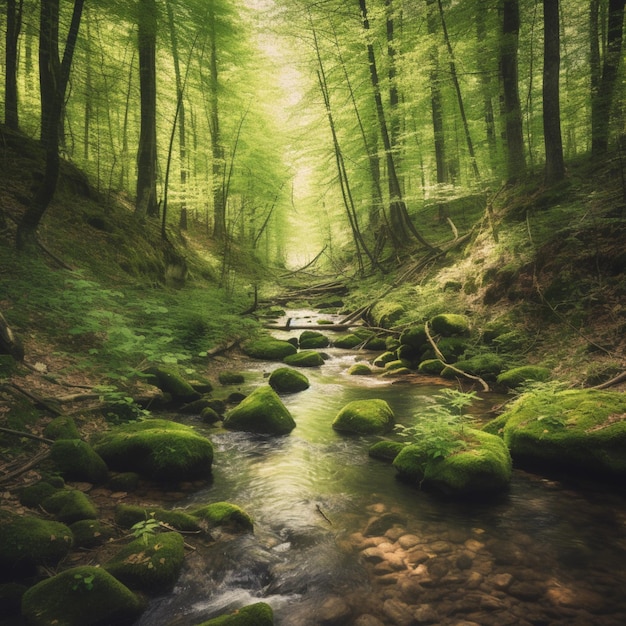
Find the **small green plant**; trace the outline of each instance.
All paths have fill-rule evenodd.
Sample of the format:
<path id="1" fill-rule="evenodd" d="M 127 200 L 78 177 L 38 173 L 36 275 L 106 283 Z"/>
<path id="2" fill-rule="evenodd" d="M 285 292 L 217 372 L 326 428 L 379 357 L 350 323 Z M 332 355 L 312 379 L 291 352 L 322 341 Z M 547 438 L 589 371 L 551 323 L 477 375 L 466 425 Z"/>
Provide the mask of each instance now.
<path id="1" fill-rule="evenodd" d="M 160 526 L 160 522 L 154 518 L 154 513 L 150 517 L 133 525 L 130 530 L 135 538 L 142 539 L 146 546 L 148 543 L 148 537 L 155 534 L 157 530 Z"/>
<path id="2" fill-rule="evenodd" d="M 94 586 L 95 574 L 87 575 L 80 573 L 76 573 L 74 576 L 74 582 L 72 585 L 72 590 L 80 592 L 89 592 L 93 590 Z"/>

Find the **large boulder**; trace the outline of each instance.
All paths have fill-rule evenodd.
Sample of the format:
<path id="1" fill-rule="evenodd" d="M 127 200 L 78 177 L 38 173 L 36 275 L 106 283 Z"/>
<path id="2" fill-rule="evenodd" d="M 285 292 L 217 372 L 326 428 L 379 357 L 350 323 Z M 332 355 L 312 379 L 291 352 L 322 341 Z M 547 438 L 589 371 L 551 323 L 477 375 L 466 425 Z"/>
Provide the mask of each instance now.
<path id="1" fill-rule="evenodd" d="M 236 610 L 234 613 L 222 615 L 202 623 L 198 626 L 273 626 L 274 622 L 272 607 L 264 602 L 259 602 Z"/>
<path id="2" fill-rule="evenodd" d="M 439 455 L 432 442 L 425 439 L 417 443 L 409 444 L 402 449 L 392 463 L 401 477 L 411 483 L 433 489 L 446 494 L 461 496 L 479 494 L 490 495 L 500 492 L 508 487 L 512 470 L 512 462 L 508 449 L 498 437 L 485 432 L 465 427 L 461 434 L 465 447 L 456 449 L 452 454 Z"/>
<path id="3" fill-rule="evenodd" d="M 205 477 L 210 474 L 213 457 L 213 446 L 209 440 L 195 432 L 192 427 L 161 419 L 149 419 L 144 421 L 118 426 L 97 437 L 95 441 L 94 448 L 111 469 L 122 472 L 135 472 L 149 479 L 168 481 L 189 480 Z"/>
<path id="4" fill-rule="evenodd" d="M 263 386 L 256 389 L 237 406 L 228 413 L 224 419 L 224 427 L 228 429 L 264 434 L 281 435 L 289 433 L 296 425 L 295 421 L 274 390 L 269 386 Z"/>
<path id="5" fill-rule="evenodd" d="M 273 371 L 270 375 L 268 381 L 269 385 L 278 393 L 290 393 L 302 391 L 310 387 L 310 383 L 306 376 L 302 373 L 291 368 L 286 367 L 282 367 Z"/>
<path id="6" fill-rule="evenodd" d="M 178 579 L 184 562 L 185 553 L 184 540 L 181 534 L 174 532 L 153 534 L 145 534 L 124 547 L 104 566 L 107 571 L 131 589 L 156 594 L 172 588 Z"/>
<path id="7" fill-rule="evenodd" d="M 42 501 L 41 506 L 45 511 L 54 515 L 58 521 L 69 524 L 82 520 L 97 518 L 97 510 L 90 498 L 84 493 L 78 490 L 72 489 L 62 489 L 49 496 Z"/>
<path id="8" fill-rule="evenodd" d="M 501 356 L 491 353 L 483 353 L 455 363 L 453 367 L 471 375 L 479 376 L 487 380 L 495 381 L 498 375 L 504 369 L 504 361 Z M 440 375 L 445 378 L 454 378 L 458 376 L 458 372 L 451 368 L 445 366 Z"/>
<path id="9" fill-rule="evenodd" d="M 292 344 L 286 341 L 279 340 L 269 336 L 265 336 L 255 340 L 250 341 L 243 345 L 242 349 L 246 355 L 252 358 L 263 360 L 279 361 L 283 359 L 287 356 L 297 352 L 297 348 Z"/>
<path id="10" fill-rule="evenodd" d="M 88 482 L 96 484 L 105 482 L 108 478 L 108 468 L 105 462 L 93 449 L 89 444 L 79 439 L 57 439 L 51 448 L 51 457 L 65 479 L 73 481 Z"/>
<path id="11" fill-rule="evenodd" d="M 22 612 L 31 626 L 104 626 L 110 624 L 121 626 L 132 624 L 144 609 L 143 602 L 123 584 L 102 568 L 84 566 L 70 569 L 37 584 L 26 592 L 22 599 Z"/>
<path id="12" fill-rule="evenodd" d="M 283 359 L 286 364 L 295 367 L 315 367 L 323 365 L 324 361 L 320 353 L 314 350 L 302 350 L 302 351 L 289 355 Z"/>
<path id="13" fill-rule="evenodd" d="M 393 412 L 385 400 L 379 399 L 355 400 L 349 403 L 340 410 L 332 423 L 333 429 L 342 432 L 366 435 L 373 434 L 384 433 L 392 428 L 395 420 Z"/>
<path id="14" fill-rule="evenodd" d="M 44 565 L 48 567 L 55 567 L 69 552 L 73 544 L 73 537 L 69 528 L 64 524 L 54 521 L 45 520 L 32 516 L 22 516 L 0 509 L 0 581 L 19 577 L 23 574 L 28 575 L 38 565 Z"/>
<path id="15" fill-rule="evenodd" d="M 622 478 L 626 476 L 626 394 L 592 389 L 556 391 L 550 388 L 524 394 L 517 399 L 506 412 L 485 426 L 484 430 L 501 435 L 516 462 L 544 463 L 553 469 L 568 468 Z"/>
<path id="16" fill-rule="evenodd" d="M 333 343 L 334 347 L 344 349 L 352 349 L 358 346 L 364 342 L 362 338 L 357 335 L 352 333 L 340 336 L 335 339 Z"/>
<path id="17" fill-rule="evenodd" d="M 399 321 L 405 312 L 403 305 L 399 303 L 383 299 L 375 304 L 371 309 L 368 315 L 369 320 L 373 326 L 383 328 L 390 328 Z"/>
<path id="18" fill-rule="evenodd" d="M 60 416 L 53 419 L 44 429 L 43 434 L 47 438 L 55 440 L 60 439 L 80 439 L 80 433 L 73 418 L 68 416 Z"/>

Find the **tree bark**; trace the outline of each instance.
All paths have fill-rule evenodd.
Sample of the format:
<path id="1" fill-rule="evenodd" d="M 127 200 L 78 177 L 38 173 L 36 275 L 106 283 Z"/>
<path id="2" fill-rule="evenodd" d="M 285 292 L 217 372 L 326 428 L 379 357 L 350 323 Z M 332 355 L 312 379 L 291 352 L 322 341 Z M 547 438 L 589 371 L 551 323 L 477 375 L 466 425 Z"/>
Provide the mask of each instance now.
<path id="1" fill-rule="evenodd" d="M 18 130 L 19 126 L 18 99 L 17 74 L 18 52 L 18 43 L 21 27 L 22 20 L 23 0 L 7 0 L 6 46 L 5 79 L 5 123 L 7 127 L 14 130 Z"/>
<path id="2" fill-rule="evenodd" d="M 543 0 L 544 18 L 544 57 L 543 80 L 543 120 L 546 164 L 545 162 L 545 172 L 546 182 L 550 184 L 556 183 L 564 178 L 565 174 L 561 131 L 559 78 L 560 74 L 560 27 L 559 0 Z"/>

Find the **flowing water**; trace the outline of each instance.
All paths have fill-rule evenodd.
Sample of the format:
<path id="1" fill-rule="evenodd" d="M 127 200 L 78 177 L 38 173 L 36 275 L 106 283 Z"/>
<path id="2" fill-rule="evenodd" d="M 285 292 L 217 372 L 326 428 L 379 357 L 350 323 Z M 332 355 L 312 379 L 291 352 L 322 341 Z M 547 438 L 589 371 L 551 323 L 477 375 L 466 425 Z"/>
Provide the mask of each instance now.
<path id="1" fill-rule="evenodd" d="M 626 624 L 626 504 L 622 495 L 597 485 L 572 485 L 516 470 L 508 493 L 493 502 L 452 502 L 437 498 L 396 480 L 392 466 L 369 458 L 366 450 L 378 438 L 345 436 L 334 432 L 330 425 L 338 410 L 353 399 L 382 398 L 393 408 L 398 422 L 406 424 L 442 388 L 431 384 L 399 382 L 347 375 L 347 370 L 362 354 L 330 348 L 325 366 L 305 371 L 312 384 L 307 391 L 282 397 L 298 424 L 290 435 L 276 438 L 237 432 L 221 432 L 210 435 L 216 449 L 212 484 L 183 502 L 182 507 L 224 500 L 240 505 L 255 518 L 255 534 L 225 536 L 191 554 L 175 591 L 154 601 L 136 626 L 192 626 L 217 615 L 262 600 L 272 605 L 277 626 L 349 625 L 364 626 L 426 624 L 596 624 Z M 251 362 L 243 392 L 257 387 L 277 364 Z M 485 413 L 499 400 L 488 395 L 479 402 Z"/>

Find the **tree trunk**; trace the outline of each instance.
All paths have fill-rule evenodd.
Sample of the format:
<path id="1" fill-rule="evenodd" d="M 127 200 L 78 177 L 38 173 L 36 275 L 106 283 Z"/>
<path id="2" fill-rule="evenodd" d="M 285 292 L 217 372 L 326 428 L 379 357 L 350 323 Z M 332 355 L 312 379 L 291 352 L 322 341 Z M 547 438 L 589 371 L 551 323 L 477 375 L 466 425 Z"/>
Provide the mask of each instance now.
<path id="1" fill-rule="evenodd" d="M 155 0 L 139 0 L 138 27 L 139 76 L 140 80 L 140 111 L 141 115 L 140 126 L 140 134 L 137 158 L 136 204 L 135 215 L 140 218 L 147 216 L 158 216 L 159 210 L 156 197 L 157 157 L 156 108 L 157 104 L 156 83 L 156 46 L 157 24 L 157 9 Z"/>
<path id="2" fill-rule="evenodd" d="M 46 156 L 44 176 L 30 204 L 18 225 L 16 237 L 16 244 L 19 250 L 31 247 L 35 242 L 37 228 L 54 195 L 56 189 L 60 167 L 59 146 L 59 136 L 60 120 L 63 112 L 65 96 L 83 9 L 84 0 L 75 0 L 72 16 L 62 61 L 59 57 L 58 39 L 59 25 L 59 0 L 42 0 L 40 16 L 40 51 L 39 56 L 41 92 L 42 140 Z"/>
<path id="3" fill-rule="evenodd" d="M 18 99 L 17 76 L 18 50 L 18 42 L 21 28 L 22 18 L 23 0 L 19 0 L 17 4 L 15 0 L 7 0 L 7 9 L 6 42 L 5 85 L 5 123 L 7 127 L 14 130 L 18 130 L 19 126 Z"/>
<path id="4" fill-rule="evenodd" d="M 608 13 L 607 40 L 606 51 L 602 65 L 602 70 L 597 89 L 592 95 L 592 155 L 597 156 L 606 153 L 608 146 L 610 123 L 614 95 L 622 53 L 623 27 L 626 0 L 609 0 Z"/>
<path id="5" fill-rule="evenodd" d="M 518 48 L 520 23 L 519 8 L 519 0 L 502 0 L 502 26 L 500 48 L 500 71 L 503 93 L 503 108 L 507 155 L 507 182 L 513 183 L 525 175 L 526 165 L 524 148 L 523 129 L 518 80 Z"/>
<path id="6" fill-rule="evenodd" d="M 544 57 L 543 80 L 543 120 L 546 164 L 545 169 L 546 182 L 550 184 L 555 183 L 563 179 L 565 175 L 561 130 L 559 77 L 560 73 L 560 27 L 559 0 L 543 0 L 544 18 Z"/>

